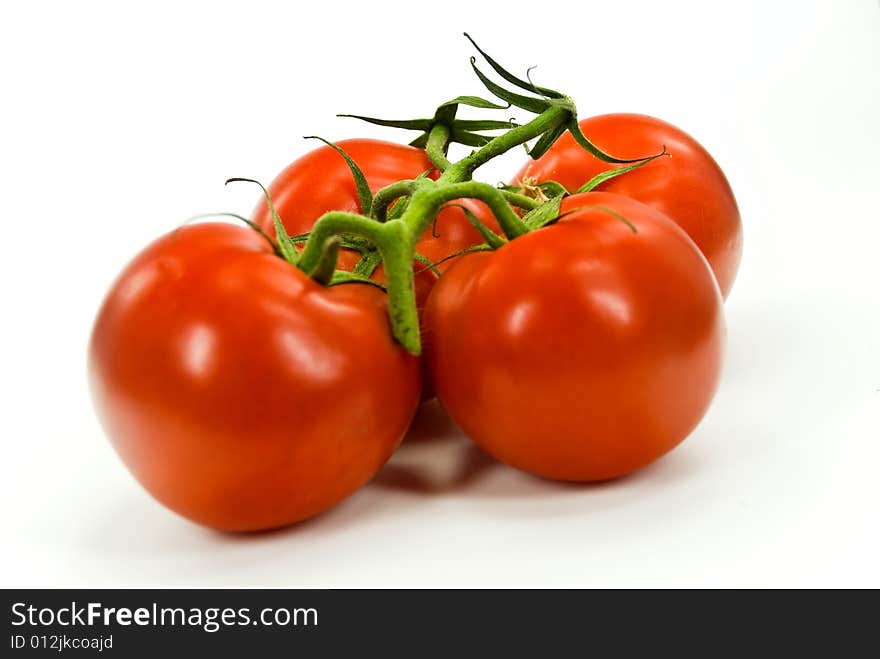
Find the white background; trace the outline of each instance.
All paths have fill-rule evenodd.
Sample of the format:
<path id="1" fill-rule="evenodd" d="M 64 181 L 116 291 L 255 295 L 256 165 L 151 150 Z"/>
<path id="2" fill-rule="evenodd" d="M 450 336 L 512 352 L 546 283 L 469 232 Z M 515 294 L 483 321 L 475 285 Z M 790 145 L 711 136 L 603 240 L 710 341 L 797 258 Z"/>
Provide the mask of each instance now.
<path id="1" fill-rule="evenodd" d="M 500 3 L 260 3 L 151 3 L 135 10 L 126 3 L 5 3 L 0 18 L 2 85 L 0 140 L 2 334 L 2 529 L 0 586 L 880 586 L 878 513 L 880 448 L 880 167 L 880 10 L 876 1 L 771 3 L 579 2 L 554 15 L 551 4 L 506 2 Z M 144 493 L 115 456 L 94 418 L 86 384 L 85 349 L 97 305 L 118 271 L 146 243 L 194 213 L 216 210 L 250 211 L 257 197 L 250 186 L 222 187 L 229 175 L 268 180 L 309 147 L 301 135 L 403 137 L 395 132 L 333 117 L 337 111 L 403 117 L 424 115 L 453 95 L 482 92 L 469 67 L 464 28 L 513 70 L 537 64 L 536 81 L 572 94 L 584 115 L 638 110 L 685 127 L 717 157 L 738 195 L 745 226 L 745 252 L 739 278 L 727 305 L 729 348 L 722 386 L 706 419 L 680 448 L 642 473 L 607 485 L 577 486 L 547 483 L 492 463 L 449 427 L 435 407 L 416 423 L 416 436 L 374 481 L 340 507 L 298 527 L 267 534 L 234 537 L 203 530 L 167 512 Z M 492 183 L 515 173 L 524 155 L 518 152 L 482 173 Z"/>

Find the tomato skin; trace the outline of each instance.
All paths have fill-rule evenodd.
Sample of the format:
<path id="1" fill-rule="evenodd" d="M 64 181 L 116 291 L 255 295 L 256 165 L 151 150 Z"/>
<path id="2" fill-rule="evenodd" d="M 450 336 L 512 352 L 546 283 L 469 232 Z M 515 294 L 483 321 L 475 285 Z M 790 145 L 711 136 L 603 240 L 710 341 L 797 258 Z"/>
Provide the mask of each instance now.
<path id="1" fill-rule="evenodd" d="M 282 171 L 267 189 L 287 231 L 292 235 L 308 232 L 324 213 L 334 210 L 361 213 L 354 179 L 344 159 L 331 147 L 324 145 L 298 158 Z M 423 149 L 372 139 L 349 139 L 335 142 L 360 166 L 374 195 L 380 188 L 397 181 L 416 178 L 428 170 L 435 179 L 438 174 Z M 484 242 L 478 232 L 474 229 L 461 209 L 451 206 L 441 211 L 434 226 L 427 228 L 415 250 L 435 263 L 451 254 Z M 274 224 L 266 202 L 261 198 L 250 218 L 274 238 Z M 482 203 L 472 200 L 461 200 L 463 204 L 497 229 L 494 219 Z M 356 253 L 341 253 L 339 265 L 340 269 L 351 270 L 358 261 Z M 441 272 L 451 265 L 446 261 L 437 267 Z M 435 279 L 429 278 L 425 293 Z"/>
<path id="2" fill-rule="evenodd" d="M 579 124 L 584 134 L 598 147 L 620 158 L 645 157 L 660 152 L 664 145 L 672 156 L 657 159 L 638 169 L 614 178 L 600 185 L 597 190 L 627 195 L 660 210 L 685 230 L 709 261 L 725 299 L 733 284 L 742 254 L 742 224 L 737 204 L 727 179 L 710 154 L 692 137 L 673 125 L 652 117 L 636 114 L 607 114 L 582 120 Z M 595 175 L 614 167 L 592 156 L 576 143 L 570 133 L 566 133 L 544 156 L 525 165 L 516 177 L 517 182 L 531 177 L 540 181 L 557 180 L 572 193 Z"/>
<path id="3" fill-rule="evenodd" d="M 623 215 L 639 229 L 636 234 L 611 213 L 582 207 L 556 224 L 517 238 L 493 253 L 481 252 L 462 257 L 434 287 L 426 307 L 425 324 L 430 337 L 428 358 L 437 396 L 454 421 L 482 448 L 501 461 L 539 476 L 568 481 L 597 481 L 621 476 L 647 465 L 680 443 L 702 418 L 716 390 L 720 372 L 724 331 L 721 294 L 705 259 L 681 229 L 657 211 L 627 197 L 606 193 L 594 193 L 565 200 L 563 212 L 578 205 L 601 205 Z"/>
<path id="4" fill-rule="evenodd" d="M 272 253 L 266 241 L 251 230 L 222 223 L 187 225 L 160 238 L 138 255 L 126 268 L 108 293 L 96 320 L 89 349 L 90 377 L 95 406 L 113 445 L 135 477 L 161 503 L 198 524 L 225 531 L 252 531 L 287 525 L 319 513 L 347 497 L 377 472 L 400 442 L 415 411 L 419 395 L 419 365 L 391 339 L 384 293 L 364 283 L 324 288 Z"/>

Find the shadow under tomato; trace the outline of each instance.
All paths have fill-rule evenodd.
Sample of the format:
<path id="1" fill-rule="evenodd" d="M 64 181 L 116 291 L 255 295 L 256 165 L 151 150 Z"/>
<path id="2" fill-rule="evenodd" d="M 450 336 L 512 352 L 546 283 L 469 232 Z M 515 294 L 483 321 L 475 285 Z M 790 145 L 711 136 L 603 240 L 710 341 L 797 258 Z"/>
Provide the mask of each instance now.
<path id="1" fill-rule="evenodd" d="M 282 536 L 294 536 L 319 531 L 324 527 L 344 525 L 356 519 L 368 518 L 375 513 L 374 509 L 382 507 L 382 501 L 370 495 L 369 488 L 375 485 L 391 489 L 406 490 L 427 493 L 437 491 L 428 476 L 399 463 L 410 455 L 413 447 L 423 445 L 433 452 L 444 444 L 444 451 L 463 436 L 435 399 L 424 403 L 419 408 L 401 446 L 389 462 L 366 486 L 338 504 L 314 516 L 291 525 L 262 530 L 242 532 L 230 532 L 206 530 L 210 534 L 229 540 L 250 542 L 273 539 Z M 471 458 L 472 465 L 466 466 L 457 479 L 464 483 L 477 473 L 476 459 Z M 485 460 L 491 462 L 491 458 L 483 454 Z M 482 453 L 474 446 L 474 452 Z"/>
<path id="2" fill-rule="evenodd" d="M 368 518 L 384 505 L 381 496 L 372 496 L 371 488 L 375 487 L 426 494 L 434 494 L 455 489 L 472 481 L 494 461 L 468 441 L 443 410 L 435 398 L 420 406 L 401 445 L 380 472 L 365 486 L 337 505 L 312 517 L 291 525 L 257 531 L 239 532 L 207 531 L 218 537 L 249 542 L 289 535 L 294 536 L 321 530 L 325 527 L 343 526 L 355 520 Z M 454 473 L 438 477 L 432 472 L 449 464 Z"/>
<path id="3" fill-rule="evenodd" d="M 467 489 L 468 495 L 477 498 L 506 498 L 510 499 L 537 498 L 593 491 L 598 493 L 621 489 L 639 488 L 646 483 L 666 483 L 686 480 L 695 465 L 694 454 L 681 448 L 645 467 L 627 475 L 602 481 L 584 482 L 560 481 L 529 474 L 499 462 L 472 442 L 454 424 L 435 400 L 421 407 L 404 442 L 389 462 L 372 481 L 368 487 L 408 492 L 420 495 L 443 495 Z M 696 436 L 687 442 L 700 441 Z"/>
<path id="4" fill-rule="evenodd" d="M 406 455 L 414 453 L 402 447 L 403 456 L 391 462 L 373 479 L 371 486 L 387 489 L 408 491 L 417 494 L 434 495 L 452 492 L 463 488 L 477 481 L 490 470 L 500 465 L 478 448 L 466 440 L 450 441 L 442 441 L 444 445 L 442 456 L 438 451 L 422 452 L 419 456 Z"/>
<path id="5" fill-rule="evenodd" d="M 409 492 L 421 495 L 433 495 L 447 493 L 460 489 L 476 481 L 486 472 L 499 464 L 469 440 L 447 415 L 437 400 L 432 400 L 421 405 L 400 447 L 385 466 L 372 480 L 369 487 Z"/>
<path id="6" fill-rule="evenodd" d="M 407 433 L 404 439 L 404 446 L 422 442 L 433 442 L 454 437 L 462 436 L 461 432 L 445 412 L 437 400 L 433 399 L 424 403 L 419 407 Z"/>

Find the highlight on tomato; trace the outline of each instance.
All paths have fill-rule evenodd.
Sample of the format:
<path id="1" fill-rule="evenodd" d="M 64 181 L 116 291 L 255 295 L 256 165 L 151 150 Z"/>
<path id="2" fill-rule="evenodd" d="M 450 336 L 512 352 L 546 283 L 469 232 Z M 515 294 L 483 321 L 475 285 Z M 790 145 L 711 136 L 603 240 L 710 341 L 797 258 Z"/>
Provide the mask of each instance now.
<path id="1" fill-rule="evenodd" d="M 535 475 L 569 481 L 597 481 L 622 476 L 651 463 L 683 441 L 705 414 L 719 381 L 724 335 L 721 294 L 706 260 L 685 232 L 659 211 L 625 196 L 608 193 L 589 193 L 564 200 L 560 221 L 517 238 L 495 251 L 462 256 L 432 290 L 425 313 L 429 364 L 438 398 L 448 413 L 470 438 L 498 460 Z"/>
<path id="2" fill-rule="evenodd" d="M 658 209 L 684 229 L 708 259 L 725 299 L 730 292 L 740 263 L 742 250 L 742 225 L 737 203 L 725 175 L 710 154 L 691 136 L 671 124 L 649 116 L 637 114 L 606 114 L 579 121 L 580 130 L 599 148 L 623 158 L 637 158 L 656 153 L 665 147 L 670 157 L 657 158 L 633 170 L 600 183 L 595 190 L 623 194 Z M 515 177 L 516 182 L 553 180 L 561 184 L 573 194 L 596 175 L 625 165 L 604 162 L 580 146 L 567 132 L 538 160 L 528 162 Z"/>
<path id="3" fill-rule="evenodd" d="M 95 323 L 89 349 L 91 386 L 97 412 L 113 445 L 133 475 L 158 501 L 198 524 L 225 531 L 254 531 L 287 525 L 318 514 L 346 498 L 380 469 L 404 436 L 419 399 L 419 360 L 405 352 L 390 336 L 385 293 L 363 282 L 326 288 L 274 253 L 271 244 L 252 229 L 219 223 L 201 223 L 178 228 L 153 242 L 126 267 L 106 296 Z"/>

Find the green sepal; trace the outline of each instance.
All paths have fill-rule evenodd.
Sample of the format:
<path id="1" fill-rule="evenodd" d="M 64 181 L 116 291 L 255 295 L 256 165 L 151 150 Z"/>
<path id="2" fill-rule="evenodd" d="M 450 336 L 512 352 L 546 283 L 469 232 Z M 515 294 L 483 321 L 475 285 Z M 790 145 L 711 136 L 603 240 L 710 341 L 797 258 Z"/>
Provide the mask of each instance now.
<path id="1" fill-rule="evenodd" d="M 380 283 L 362 275 L 347 271 L 337 270 L 334 273 L 327 286 L 333 286 L 352 283 L 362 283 L 371 285 L 387 293 L 386 287 Z"/>
<path id="2" fill-rule="evenodd" d="M 508 189 L 499 188 L 505 200 L 510 205 L 516 208 L 524 209 L 528 211 L 532 210 L 541 204 L 542 202 L 538 200 Z M 519 186 L 508 186 L 515 190 L 519 190 Z"/>
<path id="3" fill-rule="evenodd" d="M 353 270 L 354 273 L 361 276 L 368 277 L 372 276 L 375 270 L 381 261 L 381 256 L 379 252 L 375 250 L 363 252 L 361 258 L 358 262 Z"/>
<path id="4" fill-rule="evenodd" d="M 592 206 L 588 206 L 607 213 L 611 215 L 622 222 L 634 233 L 638 233 L 637 227 L 630 221 L 625 217 L 619 213 L 605 206 L 601 205 L 594 205 Z"/>
<path id="5" fill-rule="evenodd" d="M 557 222 L 565 217 L 573 214 L 580 210 L 589 209 L 596 209 L 611 215 L 623 223 L 634 233 L 638 233 L 637 227 L 623 215 L 603 205 L 588 205 L 572 209 L 564 213 L 559 214 L 544 226 Z"/>
<path id="6" fill-rule="evenodd" d="M 479 79 L 490 92 L 499 98 L 515 106 L 536 114 L 540 114 L 552 106 L 546 99 L 538 99 L 526 96 L 507 90 L 488 79 L 479 69 L 476 65 L 476 58 L 472 57 L 470 61 L 472 68 Z"/>
<path id="7" fill-rule="evenodd" d="M 470 120 L 456 119 L 451 127 L 471 131 L 510 129 L 518 127 L 520 124 L 510 121 L 488 120 Z"/>
<path id="8" fill-rule="evenodd" d="M 591 191 L 606 181 L 639 168 L 652 161 L 660 157 L 669 155 L 664 144 L 662 153 L 651 156 L 631 165 L 607 170 L 596 175 L 589 180 L 583 185 L 577 189 L 576 193 L 586 193 Z"/>
<path id="9" fill-rule="evenodd" d="M 538 184 L 538 186 L 545 195 L 549 198 L 560 196 L 566 196 L 570 193 L 562 184 L 556 181 L 550 180 Z"/>
<path id="10" fill-rule="evenodd" d="M 483 251 L 493 251 L 493 248 L 487 244 L 479 244 L 481 245 L 472 246 L 451 254 L 435 262 L 432 266 L 436 267 L 443 263 L 466 254 Z M 415 271 L 416 276 L 425 270 L 420 271 Z"/>
<path id="11" fill-rule="evenodd" d="M 431 271 L 439 277 L 441 274 L 437 268 L 434 262 L 433 262 L 425 256 L 417 252 L 415 252 L 413 257 L 415 261 L 423 265 L 427 266 L 426 269 Z M 424 269 L 419 272 L 425 271 Z"/>
<path id="12" fill-rule="evenodd" d="M 272 215 L 276 236 L 277 244 L 283 258 L 294 266 L 299 262 L 299 254 L 290 238 L 272 201 L 268 191 L 263 184 L 256 180 L 252 179 L 238 177 L 234 177 L 226 180 L 225 185 L 231 182 L 246 182 L 253 183 L 259 186 L 263 192 L 266 201 Z"/>
<path id="13" fill-rule="evenodd" d="M 468 220 L 481 236 L 487 245 L 493 249 L 497 249 L 508 242 L 504 237 L 497 234 L 490 229 L 483 223 L 476 216 L 471 210 L 460 204 L 448 204 L 447 207 L 457 207 L 463 210 Z"/>
<path id="14" fill-rule="evenodd" d="M 523 221 L 530 230 L 534 230 L 545 226 L 553 222 L 558 218 L 561 204 L 564 197 L 560 195 L 552 198 L 538 207 L 530 211 L 523 217 Z"/>
<path id="15" fill-rule="evenodd" d="M 356 251 L 363 254 L 371 250 L 371 246 L 366 240 L 356 237 L 349 237 L 341 236 L 340 248 Z M 296 245 L 301 245 L 306 243 L 311 235 L 310 232 L 306 232 L 290 236 L 291 241 Z"/>
<path id="16" fill-rule="evenodd" d="M 321 137 L 317 136 L 305 136 L 304 139 L 317 139 L 333 149 L 344 158 L 353 176 L 357 191 L 360 206 L 362 214 L 368 216 L 372 206 L 373 196 L 365 176 L 362 171 L 352 158 L 340 147 Z"/>
<path id="17" fill-rule="evenodd" d="M 566 126 L 562 124 L 544 133 L 529 151 L 529 156 L 534 160 L 536 160 L 545 154 L 566 130 Z"/>
<path id="18" fill-rule="evenodd" d="M 492 130 L 512 128 L 517 126 L 514 122 L 466 120 L 454 120 L 458 105 L 464 105 L 486 109 L 508 109 L 510 104 L 500 105 L 476 96 L 459 96 L 438 106 L 434 117 L 430 119 L 425 118 L 402 120 L 395 119 L 391 120 L 352 114 L 337 114 L 338 117 L 352 118 L 376 125 L 407 130 L 417 130 L 423 132 L 409 144 L 418 148 L 424 148 L 427 142 L 428 134 L 433 126 L 439 123 L 453 127 L 453 123 L 463 130 Z"/>
<path id="19" fill-rule="evenodd" d="M 599 159 L 605 162 L 624 164 L 639 162 L 646 159 L 645 157 L 632 159 L 620 159 L 606 153 L 597 147 L 589 141 L 580 129 L 576 118 L 573 114 L 567 126 L 574 139 L 580 146 Z M 657 157 L 662 154 L 656 154 Z"/>
<path id="20" fill-rule="evenodd" d="M 450 137 L 449 141 L 473 147 L 481 147 L 488 143 L 492 139 L 491 137 L 468 131 L 458 129 L 454 127 L 450 130 Z"/>
<path id="21" fill-rule="evenodd" d="M 386 221 L 397 219 L 402 216 L 409 204 L 410 197 L 406 196 L 407 197 L 401 197 L 393 201 L 386 216 Z"/>
<path id="22" fill-rule="evenodd" d="M 385 127 L 397 128 L 409 130 L 416 130 L 425 131 L 429 130 L 434 120 L 430 119 L 394 120 L 388 120 L 352 114 L 338 114 L 337 117 L 354 118 L 368 123 Z"/>
<path id="23" fill-rule="evenodd" d="M 505 69 L 478 46 L 474 40 L 468 33 L 464 33 L 464 35 L 495 71 L 500 76 L 505 80 L 524 90 L 530 91 L 548 98 L 562 98 L 563 94 L 554 90 L 534 85 L 530 80 L 525 81 L 517 77 Z"/>
<path id="24" fill-rule="evenodd" d="M 528 196 L 523 193 L 524 185 L 513 185 L 499 184 L 498 187 L 505 196 L 505 198 L 511 205 L 533 210 L 543 203 L 552 198 L 559 196 L 567 196 L 570 194 L 568 190 L 558 182 L 550 180 L 535 185 L 543 195 L 543 200 L 532 196 Z"/>
<path id="25" fill-rule="evenodd" d="M 479 97 L 466 95 L 457 97 L 438 106 L 442 107 L 454 105 L 467 105 L 473 107 L 484 109 L 507 109 L 511 107 L 509 103 L 506 105 L 500 105 Z"/>

